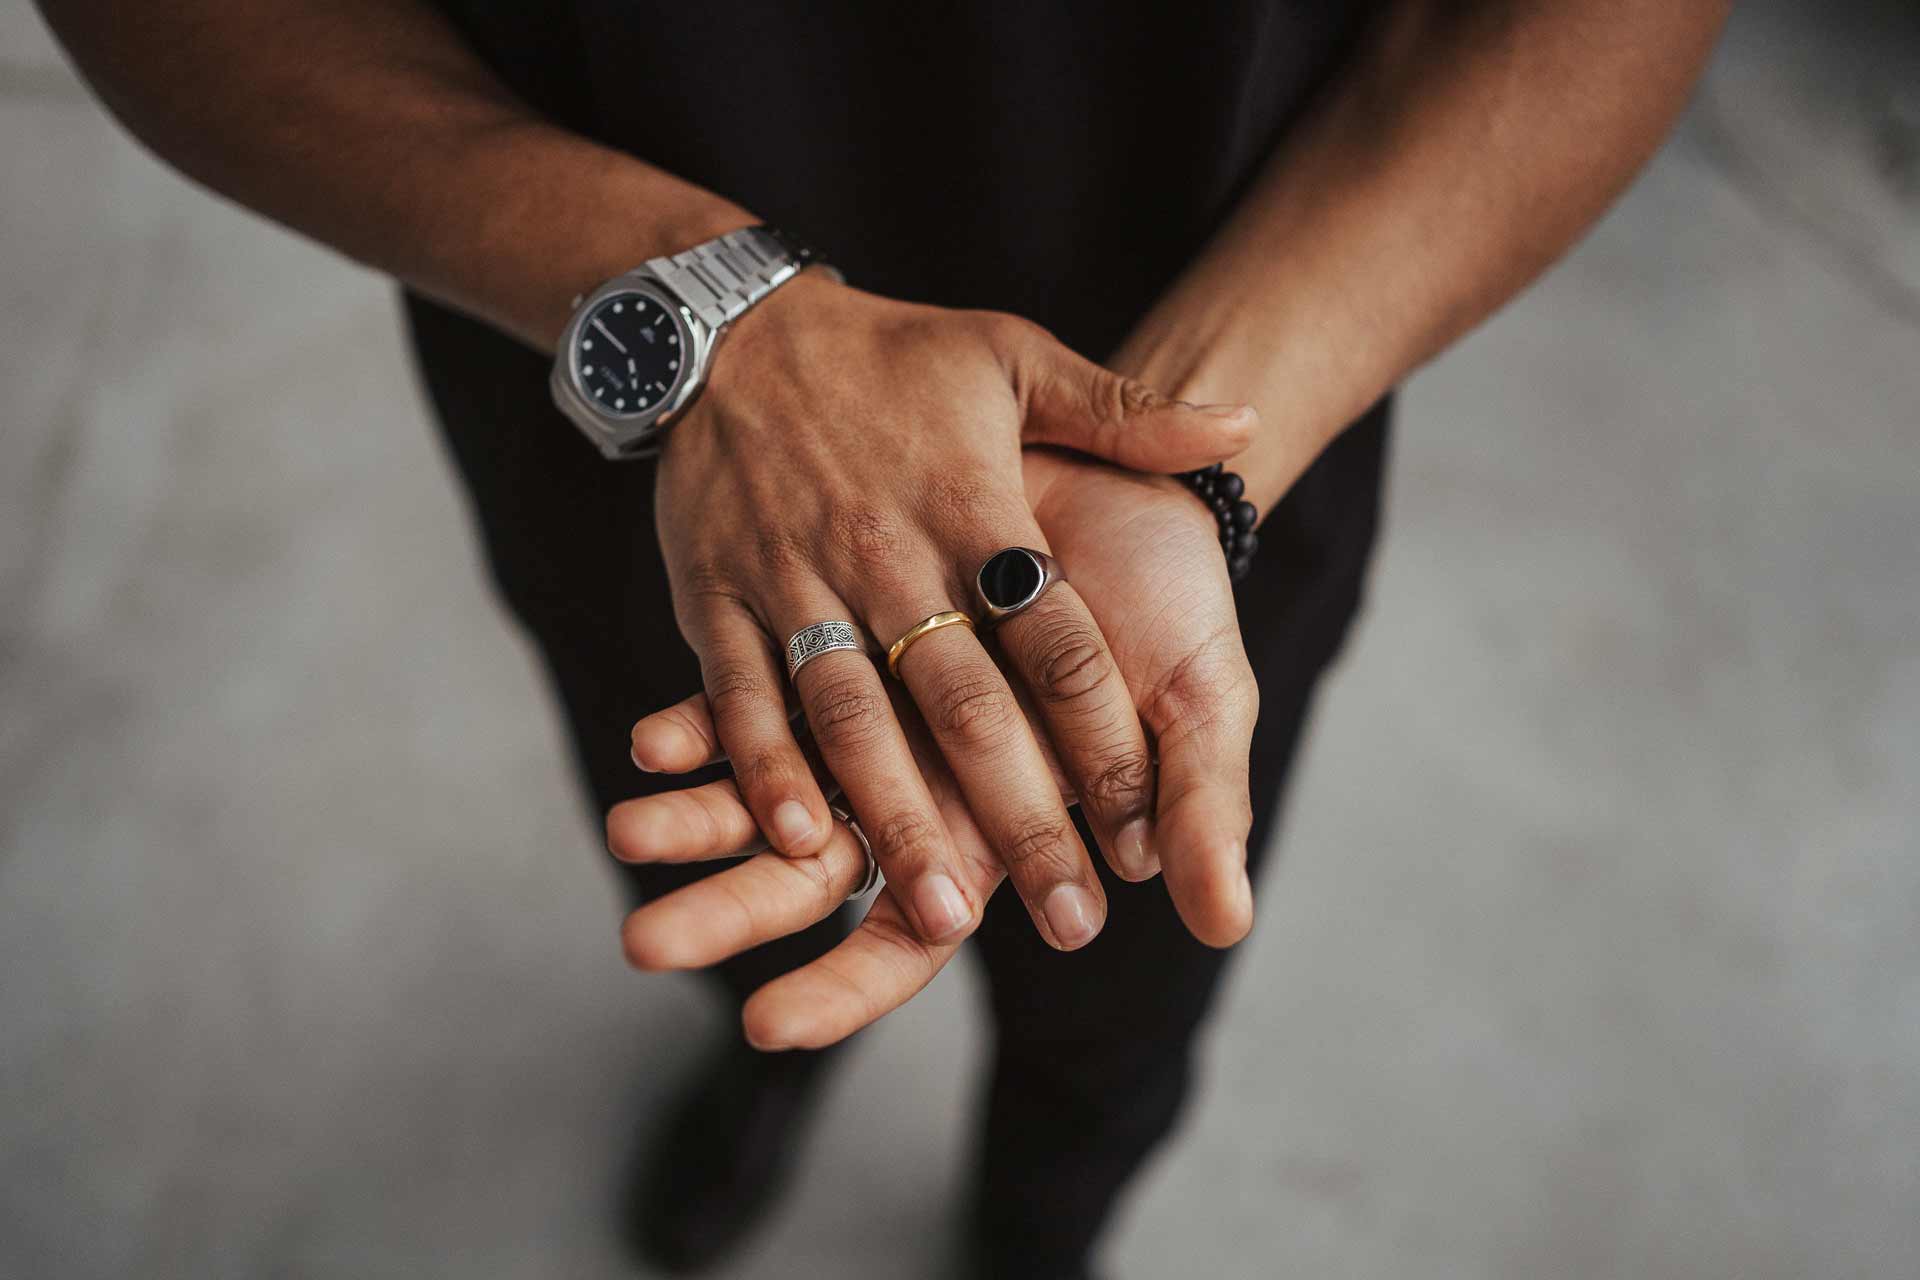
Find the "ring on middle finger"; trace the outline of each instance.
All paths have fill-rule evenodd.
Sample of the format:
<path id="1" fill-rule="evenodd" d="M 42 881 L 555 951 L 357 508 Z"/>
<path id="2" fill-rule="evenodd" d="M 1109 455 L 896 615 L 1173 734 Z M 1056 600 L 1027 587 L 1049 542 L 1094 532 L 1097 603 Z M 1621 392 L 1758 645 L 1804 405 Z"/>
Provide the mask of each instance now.
<path id="1" fill-rule="evenodd" d="M 963 625 L 971 632 L 975 627 L 973 619 L 966 613 L 954 609 L 933 614 L 917 623 L 906 631 L 888 650 L 887 661 L 890 674 L 900 679 L 899 662 L 910 647 L 925 636 L 948 626 Z"/>
<path id="2" fill-rule="evenodd" d="M 1065 580 L 1057 561 L 1045 553 L 1028 548 L 1013 546 L 998 551 L 984 563 L 976 575 L 975 590 L 988 625 L 995 624 L 1032 606 L 1056 583 Z"/>

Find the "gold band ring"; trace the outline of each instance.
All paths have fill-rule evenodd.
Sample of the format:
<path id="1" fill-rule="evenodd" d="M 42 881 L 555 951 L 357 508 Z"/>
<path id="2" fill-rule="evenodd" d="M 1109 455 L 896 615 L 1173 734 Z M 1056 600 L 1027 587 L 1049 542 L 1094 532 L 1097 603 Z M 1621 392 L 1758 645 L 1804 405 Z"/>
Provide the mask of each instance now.
<path id="1" fill-rule="evenodd" d="M 975 629 L 973 619 L 964 612 L 951 610 L 936 613 L 914 625 L 890 647 L 887 657 L 889 672 L 899 679 L 898 665 L 901 658 L 910 646 L 928 634 L 948 626 L 963 625 L 971 632 Z"/>

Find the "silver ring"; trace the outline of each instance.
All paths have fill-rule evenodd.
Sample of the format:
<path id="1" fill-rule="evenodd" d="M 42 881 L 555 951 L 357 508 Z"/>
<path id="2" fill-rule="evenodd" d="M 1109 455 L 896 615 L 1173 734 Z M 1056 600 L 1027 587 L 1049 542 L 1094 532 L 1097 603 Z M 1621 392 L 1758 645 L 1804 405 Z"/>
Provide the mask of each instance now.
<path id="1" fill-rule="evenodd" d="M 828 805 L 833 818 L 846 825 L 859 844 L 866 859 L 866 873 L 860 885 L 848 894 L 849 901 L 866 895 L 881 882 L 881 872 L 872 852 L 868 839 L 849 809 L 839 802 L 833 802 Z"/>
<path id="2" fill-rule="evenodd" d="M 975 578 L 975 593 L 984 611 L 983 621 L 990 626 L 1033 606 L 1055 583 L 1066 580 L 1056 560 L 1045 553 L 1025 547 L 1007 547 L 997 552 L 982 565 Z"/>
<path id="3" fill-rule="evenodd" d="M 813 659 L 826 653 L 838 651 L 864 652 L 865 647 L 858 629 L 848 622 L 839 620 L 828 620 L 814 623 L 795 632 L 786 642 L 786 662 L 789 679 L 793 679 L 801 668 Z"/>

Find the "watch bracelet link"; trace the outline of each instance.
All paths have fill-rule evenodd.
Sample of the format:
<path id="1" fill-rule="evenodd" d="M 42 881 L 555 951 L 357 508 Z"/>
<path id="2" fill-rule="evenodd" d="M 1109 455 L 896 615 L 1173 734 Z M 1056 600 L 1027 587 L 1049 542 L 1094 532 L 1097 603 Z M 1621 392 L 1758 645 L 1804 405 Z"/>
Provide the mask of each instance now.
<path id="1" fill-rule="evenodd" d="M 731 232 L 679 253 L 649 260 L 644 267 L 673 290 L 701 322 L 715 331 L 734 320 L 808 266 L 824 263 L 812 248 L 791 235 L 763 223 Z"/>

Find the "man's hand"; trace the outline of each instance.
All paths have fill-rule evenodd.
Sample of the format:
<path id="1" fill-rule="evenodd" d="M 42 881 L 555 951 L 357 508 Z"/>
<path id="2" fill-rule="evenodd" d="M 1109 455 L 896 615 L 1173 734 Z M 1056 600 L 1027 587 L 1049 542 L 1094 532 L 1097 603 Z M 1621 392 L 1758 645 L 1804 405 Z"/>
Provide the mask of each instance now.
<path id="1" fill-rule="evenodd" d="M 1257 696 L 1243 650 L 1211 515 L 1178 485 L 1053 452 L 1029 450 L 1023 465 L 1026 492 L 1051 546 L 1110 640 L 1114 662 L 1158 749 L 1159 789 L 1152 838 L 1181 917 L 1202 941 L 1227 946 L 1246 934 L 1253 914 L 1243 846 L 1250 821 L 1246 769 Z M 817 855 L 798 859 L 765 853 L 644 906 L 628 918 L 622 936 L 629 960 L 645 969 L 699 968 L 811 924 L 836 910 L 863 873 L 864 863 L 851 835 L 837 826 Z M 762 987 L 742 1011 L 748 1039 L 762 1048 L 817 1047 L 843 1038 L 911 998 L 945 965 L 958 943 L 930 944 L 917 935 L 889 883 L 859 927 L 831 953 Z M 761 834 L 734 781 L 623 802 L 608 815 L 608 845 L 615 855 L 632 862 L 680 862 L 737 856 L 761 847 Z M 1005 874 L 945 762 L 915 715 L 901 720 L 929 795 L 954 840 L 955 866 L 970 895 L 983 902 Z M 703 695 L 637 723 L 633 735 L 635 758 L 662 772 L 688 772 L 723 756 Z M 1151 868 L 1115 868 L 1137 879 Z M 1025 614 L 1009 619 L 1000 632 L 1015 629 Z M 1063 770 L 1054 785 L 1073 789 Z"/>
<path id="2" fill-rule="evenodd" d="M 1173 403 L 1072 353 L 1036 326 L 1009 316 L 902 304 L 808 275 L 735 324 L 704 395 L 670 433 L 658 470 L 657 526 L 681 629 L 700 658 L 717 744 L 733 763 L 740 797 L 772 844 L 787 855 L 816 855 L 830 835 L 829 813 L 789 720 L 781 647 L 792 633 L 821 620 L 851 620 L 883 647 L 932 614 L 970 606 L 973 574 L 999 548 L 1045 544 L 1023 485 L 1021 444 L 1062 444 L 1132 467 L 1164 471 L 1204 464 L 1244 448 L 1255 420 L 1249 409 Z M 897 671 L 987 843 L 1007 867 L 1043 938 L 1062 950 L 1084 945 L 1104 922 L 1105 899 L 1008 679 L 968 629 L 930 632 L 902 656 Z M 955 842 L 910 754 L 876 663 L 859 653 L 829 652 L 809 661 L 792 682 L 816 748 L 859 816 L 904 915 L 927 942 L 958 940 L 976 926 L 984 901 L 969 887 Z M 1062 584 L 999 636 L 1007 671 L 1026 692 L 1099 837 L 1138 873 L 1150 858 L 1145 830 L 1154 780 L 1146 738 L 1094 615 Z"/>

